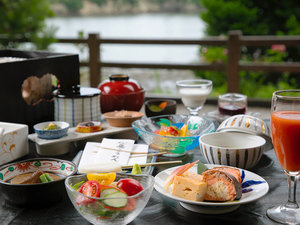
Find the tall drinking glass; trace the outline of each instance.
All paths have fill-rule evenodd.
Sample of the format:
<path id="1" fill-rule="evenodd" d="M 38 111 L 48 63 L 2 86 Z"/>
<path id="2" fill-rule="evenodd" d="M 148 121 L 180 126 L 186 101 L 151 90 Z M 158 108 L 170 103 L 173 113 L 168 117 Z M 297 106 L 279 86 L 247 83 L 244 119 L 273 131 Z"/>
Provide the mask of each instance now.
<path id="1" fill-rule="evenodd" d="M 288 201 L 284 204 L 270 208 L 267 212 L 268 217 L 275 221 L 286 224 L 300 224 L 300 208 L 296 201 L 296 193 L 297 179 L 300 173 L 300 90 L 281 90 L 273 93 L 271 111 L 271 129 L 273 146 L 279 162 L 284 171 L 287 176 L 288 186 Z"/>
<path id="2" fill-rule="evenodd" d="M 212 80 L 198 79 L 196 80 L 185 80 L 177 81 L 176 84 L 179 94 L 181 97 L 183 103 L 187 108 L 192 116 L 198 116 L 198 113 L 202 108 L 206 100 L 212 89 Z"/>

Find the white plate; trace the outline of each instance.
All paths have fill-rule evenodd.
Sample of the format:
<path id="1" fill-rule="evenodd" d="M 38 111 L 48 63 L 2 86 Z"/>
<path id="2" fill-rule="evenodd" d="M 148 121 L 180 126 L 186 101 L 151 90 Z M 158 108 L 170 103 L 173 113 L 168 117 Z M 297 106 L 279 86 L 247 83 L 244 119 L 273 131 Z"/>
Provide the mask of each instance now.
<path id="1" fill-rule="evenodd" d="M 241 199 L 232 201 L 222 202 L 204 202 L 192 201 L 181 198 L 174 196 L 169 192 L 164 189 L 164 185 L 165 181 L 170 174 L 178 167 L 174 167 L 165 170 L 159 173 L 155 177 L 155 182 L 154 187 L 158 192 L 167 197 L 175 200 L 179 201 L 182 206 L 188 210 L 200 213 L 211 214 L 218 214 L 227 213 L 237 209 L 241 204 L 245 204 L 257 200 L 267 194 L 269 187 L 268 183 L 261 177 L 256 174 L 246 170 L 237 168 L 242 172 L 240 173 L 245 175 L 242 184 L 245 184 L 245 182 L 253 180 L 254 181 L 258 181 L 263 183 L 248 186 L 250 187 L 243 188 L 243 192 L 247 189 L 251 191 L 242 194 Z M 215 167 L 223 165 L 204 164 L 210 169 Z M 193 172 L 197 172 L 197 165 L 196 165 L 189 170 Z"/>

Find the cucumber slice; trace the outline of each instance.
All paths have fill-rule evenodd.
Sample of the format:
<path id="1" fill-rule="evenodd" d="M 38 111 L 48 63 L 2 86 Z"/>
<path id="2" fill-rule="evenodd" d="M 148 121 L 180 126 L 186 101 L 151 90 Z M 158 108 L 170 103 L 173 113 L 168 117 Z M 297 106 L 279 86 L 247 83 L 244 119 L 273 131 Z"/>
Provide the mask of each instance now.
<path id="1" fill-rule="evenodd" d="M 105 197 L 107 196 L 105 195 L 111 194 L 116 192 L 120 192 L 116 189 L 114 188 L 109 188 L 102 190 L 100 196 L 100 198 Z"/>
<path id="2" fill-rule="evenodd" d="M 45 175 L 46 174 L 41 174 L 43 175 L 39 175 L 41 176 L 39 177 L 42 183 L 48 183 L 48 181 Z"/>
<path id="3" fill-rule="evenodd" d="M 104 200 L 103 199 L 103 203 L 108 206 L 116 208 L 120 208 L 126 206 L 128 202 L 128 199 L 125 197 L 128 197 L 128 195 L 122 192 L 118 191 L 110 194 L 108 194 L 104 197 L 109 198 Z"/>

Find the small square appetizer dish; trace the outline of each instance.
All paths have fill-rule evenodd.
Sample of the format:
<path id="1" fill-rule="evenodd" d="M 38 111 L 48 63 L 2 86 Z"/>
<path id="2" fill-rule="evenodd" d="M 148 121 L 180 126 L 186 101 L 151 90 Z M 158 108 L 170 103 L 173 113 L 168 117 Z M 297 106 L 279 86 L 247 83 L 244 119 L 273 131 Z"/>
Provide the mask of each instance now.
<path id="1" fill-rule="evenodd" d="M 157 191 L 168 198 L 179 201 L 181 206 L 191 211 L 206 214 L 220 214 L 232 212 L 238 208 L 241 204 L 245 204 L 256 200 L 266 195 L 269 189 L 268 183 L 261 177 L 249 171 L 239 168 L 220 165 L 206 164 L 196 161 L 195 162 L 176 167 L 170 168 L 161 172 L 155 176 L 155 184 L 154 186 Z"/>
<path id="2" fill-rule="evenodd" d="M 150 99 L 152 100 L 147 100 L 145 103 L 145 113 L 147 117 L 160 116 L 165 115 L 176 114 L 176 102 L 175 100 L 163 99 Z"/>
<path id="3" fill-rule="evenodd" d="M 102 127 L 101 126 L 101 122 L 95 121 L 90 121 L 86 122 L 82 122 L 80 123 L 76 126 L 76 132 L 83 133 L 89 133 L 101 131 Z"/>
<path id="4" fill-rule="evenodd" d="M 88 221 L 93 224 L 98 225 L 105 224 L 109 225 L 122 224 L 128 224 L 136 218 L 145 207 L 152 193 L 154 182 L 154 178 L 150 175 L 135 175 L 110 172 L 111 173 L 95 173 L 68 177 L 65 181 L 65 185 L 70 199 L 73 205 L 78 212 L 80 214 Z"/>
<path id="5" fill-rule="evenodd" d="M 61 121 L 51 121 L 47 122 L 44 122 L 36 124 L 33 128 L 38 137 L 42 139 L 57 139 L 67 135 L 68 130 L 70 126 L 69 123 Z"/>
<path id="6" fill-rule="evenodd" d="M 49 158 L 35 158 L 5 165 L 0 167 L 0 189 L 3 194 L 4 199 L 10 204 L 23 207 L 38 207 L 47 206 L 60 200 L 66 193 L 64 186 L 64 181 L 67 176 L 74 175 L 77 171 L 77 166 L 73 163 L 69 161 Z"/>
<path id="7" fill-rule="evenodd" d="M 104 113 L 103 116 L 106 119 L 110 126 L 115 127 L 130 127 L 133 121 L 137 120 L 144 116 L 144 114 L 136 111 L 130 111 L 122 110 L 120 111 L 116 111 Z"/>

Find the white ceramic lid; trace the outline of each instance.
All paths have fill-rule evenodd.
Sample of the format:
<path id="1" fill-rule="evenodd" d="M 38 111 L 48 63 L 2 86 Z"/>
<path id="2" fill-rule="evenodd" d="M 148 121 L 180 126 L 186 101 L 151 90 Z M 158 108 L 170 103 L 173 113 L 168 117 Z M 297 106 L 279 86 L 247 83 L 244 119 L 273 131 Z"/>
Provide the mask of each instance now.
<path id="1" fill-rule="evenodd" d="M 263 137 L 266 141 L 265 150 L 269 150 L 273 148 L 270 129 L 267 123 L 259 118 L 248 115 L 241 114 L 243 115 L 237 115 L 230 117 L 222 122 L 216 131 L 219 132 L 240 132 L 249 134 L 256 135 Z"/>

